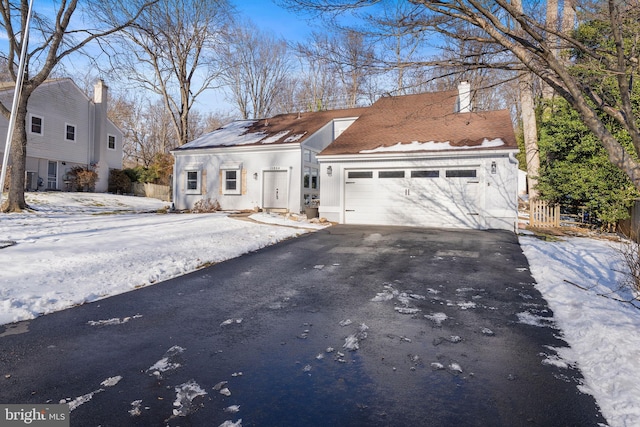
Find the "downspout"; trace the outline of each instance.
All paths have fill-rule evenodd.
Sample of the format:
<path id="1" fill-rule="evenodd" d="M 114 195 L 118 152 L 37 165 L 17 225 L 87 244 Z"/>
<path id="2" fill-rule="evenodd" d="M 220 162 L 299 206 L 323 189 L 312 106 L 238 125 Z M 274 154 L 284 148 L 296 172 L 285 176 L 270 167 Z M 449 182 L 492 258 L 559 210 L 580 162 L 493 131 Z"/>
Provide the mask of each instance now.
<path id="1" fill-rule="evenodd" d="M 517 236 L 518 232 L 518 205 L 519 207 L 518 198 L 518 174 L 517 169 L 518 171 L 519 162 L 516 157 L 515 153 L 511 152 L 508 156 L 509 162 L 516 165 L 516 194 L 515 198 L 516 214 L 516 218 L 514 224 L 514 232 Z"/>
<path id="2" fill-rule="evenodd" d="M 517 165 L 519 165 L 519 161 L 517 159 L 515 155 L 515 153 L 511 152 L 508 156 L 510 164 L 511 163 Z"/>
<path id="3" fill-rule="evenodd" d="M 91 98 L 88 103 L 89 128 L 88 144 L 87 159 L 87 168 L 89 168 L 92 162 L 92 156 L 94 151 L 95 143 L 95 106 Z"/>

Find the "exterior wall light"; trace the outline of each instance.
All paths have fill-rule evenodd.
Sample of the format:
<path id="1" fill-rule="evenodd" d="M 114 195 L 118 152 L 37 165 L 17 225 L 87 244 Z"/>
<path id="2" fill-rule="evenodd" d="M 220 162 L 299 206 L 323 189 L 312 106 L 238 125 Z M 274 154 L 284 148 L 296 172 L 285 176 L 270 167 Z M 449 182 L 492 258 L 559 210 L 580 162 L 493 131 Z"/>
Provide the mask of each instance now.
<path id="1" fill-rule="evenodd" d="M 497 170 L 497 166 L 495 161 L 492 161 L 491 166 L 491 174 L 496 174 Z"/>
<path id="2" fill-rule="evenodd" d="M 332 166 L 328 166 L 326 171 L 328 176 L 332 176 Z"/>
<path id="3" fill-rule="evenodd" d="M 254 180 L 258 180 L 258 174 L 257 172 L 253 174 L 253 176 Z"/>

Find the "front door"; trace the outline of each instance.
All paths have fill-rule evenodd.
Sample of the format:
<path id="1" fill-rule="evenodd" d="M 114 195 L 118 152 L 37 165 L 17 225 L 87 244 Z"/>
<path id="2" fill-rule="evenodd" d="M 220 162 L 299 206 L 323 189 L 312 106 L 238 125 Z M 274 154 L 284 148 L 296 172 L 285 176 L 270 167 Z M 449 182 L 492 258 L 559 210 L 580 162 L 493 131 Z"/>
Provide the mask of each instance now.
<path id="1" fill-rule="evenodd" d="M 263 209 L 287 209 L 288 205 L 288 175 L 287 170 L 269 170 L 263 172 Z"/>
<path id="2" fill-rule="evenodd" d="M 53 189 L 53 190 L 57 189 L 57 177 L 58 167 L 57 162 L 53 161 L 49 161 L 48 164 L 48 170 L 47 189 Z"/>

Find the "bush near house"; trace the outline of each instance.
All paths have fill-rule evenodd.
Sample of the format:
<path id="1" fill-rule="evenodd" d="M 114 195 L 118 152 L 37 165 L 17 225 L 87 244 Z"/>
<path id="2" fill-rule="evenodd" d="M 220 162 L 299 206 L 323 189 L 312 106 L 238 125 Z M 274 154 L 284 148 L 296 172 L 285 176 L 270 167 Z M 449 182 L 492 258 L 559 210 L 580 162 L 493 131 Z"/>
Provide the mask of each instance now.
<path id="1" fill-rule="evenodd" d="M 141 165 L 130 168 L 124 169 L 124 171 L 129 177 L 132 182 L 151 183 L 161 185 L 171 185 L 171 175 L 173 171 L 173 157 L 169 154 L 158 154 L 148 166 L 141 166 Z"/>
<path id="2" fill-rule="evenodd" d="M 132 189 L 132 182 L 130 176 L 124 170 L 116 169 L 110 170 L 108 185 L 108 192 L 115 194 L 126 194 L 131 193 Z"/>
<path id="3" fill-rule="evenodd" d="M 73 191 L 88 191 L 92 192 L 95 191 L 95 185 L 98 178 L 98 174 L 93 170 L 83 166 L 75 166 L 67 172 L 68 180 L 70 181 L 71 187 Z"/>
<path id="4" fill-rule="evenodd" d="M 202 199 L 196 202 L 191 210 L 192 213 L 213 213 L 218 211 L 222 208 L 217 200 L 212 200 L 209 198 L 205 198 L 207 199 Z"/>

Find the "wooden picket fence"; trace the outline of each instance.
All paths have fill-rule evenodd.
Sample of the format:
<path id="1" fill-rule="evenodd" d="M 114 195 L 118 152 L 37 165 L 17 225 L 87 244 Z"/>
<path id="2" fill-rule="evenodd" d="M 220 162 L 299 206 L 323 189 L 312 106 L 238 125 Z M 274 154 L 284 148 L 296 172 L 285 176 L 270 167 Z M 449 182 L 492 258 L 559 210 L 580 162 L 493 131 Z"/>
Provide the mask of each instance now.
<path id="1" fill-rule="evenodd" d="M 530 212 L 529 225 L 532 227 L 560 227 L 560 205 L 550 205 L 548 202 L 540 200 L 530 200 Z"/>
<path id="2" fill-rule="evenodd" d="M 142 183 L 136 182 L 132 184 L 132 192 L 137 196 L 155 198 L 165 201 L 171 201 L 171 187 L 169 186 L 158 185 L 150 183 Z"/>

